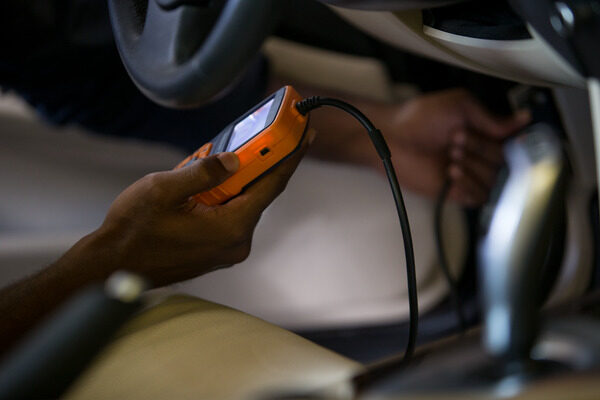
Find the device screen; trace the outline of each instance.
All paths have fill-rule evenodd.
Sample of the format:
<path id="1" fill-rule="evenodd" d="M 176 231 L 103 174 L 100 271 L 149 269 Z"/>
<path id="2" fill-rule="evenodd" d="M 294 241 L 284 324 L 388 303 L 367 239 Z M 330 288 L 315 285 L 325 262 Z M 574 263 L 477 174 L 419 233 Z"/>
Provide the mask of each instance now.
<path id="1" fill-rule="evenodd" d="M 274 101 L 274 99 L 272 99 L 264 104 L 247 117 L 234 126 L 233 133 L 227 147 L 226 151 L 234 151 L 262 131 L 266 126 L 268 116 Z"/>

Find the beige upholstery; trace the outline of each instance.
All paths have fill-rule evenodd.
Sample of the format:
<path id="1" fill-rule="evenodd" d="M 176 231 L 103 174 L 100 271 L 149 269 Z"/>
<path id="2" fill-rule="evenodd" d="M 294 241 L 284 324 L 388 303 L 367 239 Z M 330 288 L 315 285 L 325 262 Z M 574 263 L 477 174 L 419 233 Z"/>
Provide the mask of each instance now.
<path id="1" fill-rule="evenodd" d="M 327 387 L 327 393 L 338 398 L 352 397 L 347 378 L 362 369 L 360 365 L 289 332 L 241 312 L 219 305 L 188 296 L 173 296 L 159 305 L 142 313 L 125 326 L 110 345 L 76 383 L 67 396 L 68 399 L 216 399 L 259 398 L 268 394 Z"/>
<path id="2" fill-rule="evenodd" d="M 391 81 L 384 65 L 375 59 L 328 51 L 275 37 L 271 37 L 264 44 L 262 51 L 267 57 L 273 73 L 292 82 L 307 84 L 314 87 L 346 93 L 350 90 L 355 96 L 381 101 L 390 101 L 393 95 Z"/>

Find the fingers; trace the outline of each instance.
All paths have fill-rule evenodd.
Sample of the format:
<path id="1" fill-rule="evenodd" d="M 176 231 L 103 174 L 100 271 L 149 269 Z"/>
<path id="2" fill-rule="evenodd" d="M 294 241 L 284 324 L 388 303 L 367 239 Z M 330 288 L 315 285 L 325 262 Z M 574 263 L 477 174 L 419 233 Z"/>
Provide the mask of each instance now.
<path id="1" fill-rule="evenodd" d="M 259 180 L 254 183 L 243 193 L 230 201 L 223 206 L 231 209 L 236 208 L 231 212 L 239 212 L 245 216 L 260 216 L 260 214 L 285 188 L 290 178 L 307 150 L 308 146 L 314 139 L 317 132 L 310 128 L 306 135 L 307 136 L 299 149 L 286 160 Z"/>
<path id="2" fill-rule="evenodd" d="M 501 142 L 462 130 L 453 134 L 451 146 L 448 150 L 448 158 L 450 162 L 447 172 L 453 183 L 448 197 L 464 205 L 473 206 L 481 204 L 486 200 L 490 189 L 494 185 L 498 168 L 503 162 Z"/>
<path id="3" fill-rule="evenodd" d="M 200 159 L 188 166 L 183 168 L 156 174 L 154 182 L 161 194 L 162 199 L 165 203 L 176 204 L 184 202 L 191 196 L 208 190 L 222 183 L 234 173 L 239 167 L 239 160 L 236 154 L 227 152 Z"/>
<path id="4" fill-rule="evenodd" d="M 503 162 L 502 142 L 498 140 L 488 138 L 462 129 L 453 134 L 451 144 L 448 150 L 448 157 L 450 164 L 447 172 L 455 182 L 448 196 L 454 200 L 468 206 L 475 206 L 484 202 L 495 182 L 498 169 Z"/>
<path id="5" fill-rule="evenodd" d="M 453 183 L 449 192 L 449 198 L 467 206 L 476 206 L 485 202 L 487 198 L 489 189 L 484 187 L 480 182 L 469 174 L 465 172 L 465 170 L 456 164 L 451 164 L 448 169 L 448 174 Z"/>
<path id="6" fill-rule="evenodd" d="M 502 142 L 475 134 L 460 130 L 453 135 L 450 149 L 451 153 L 455 149 L 462 149 L 465 154 L 469 153 L 478 157 L 493 165 L 499 165 L 503 163 L 503 147 Z"/>
<path id="7" fill-rule="evenodd" d="M 463 169 L 467 173 L 479 182 L 484 188 L 488 189 L 492 187 L 494 183 L 498 167 L 496 165 L 492 165 L 484 161 L 480 158 L 464 152 L 461 148 L 453 148 L 450 155 L 452 163 L 457 165 Z"/>
<path id="8" fill-rule="evenodd" d="M 461 103 L 466 121 L 469 126 L 485 136 L 497 139 L 503 139 L 514 133 L 528 124 L 531 119 L 531 115 L 529 111 L 525 110 L 521 110 L 509 117 L 496 117 L 489 112 L 472 96 L 466 92 L 463 92 Z"/>

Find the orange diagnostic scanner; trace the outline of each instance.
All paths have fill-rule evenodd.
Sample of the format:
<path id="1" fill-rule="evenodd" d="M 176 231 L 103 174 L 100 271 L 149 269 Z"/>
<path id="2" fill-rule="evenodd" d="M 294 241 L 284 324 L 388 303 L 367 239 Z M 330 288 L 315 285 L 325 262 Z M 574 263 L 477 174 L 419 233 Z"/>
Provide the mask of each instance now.
<path id="1" fill-rule="evenodd" d="M 203 157 L 222 152 L 234 152 L 238 155 L 240 162 L 239 170 L 224 182 L 209 191 L 197 194 L 193 198 L 197 201 L 210 206 L 220 204 L 239 194 L 242 190 L 296 151 L 300 147 L 307 128 L 308 116 L 303 116 L 296 108 L 296 104 L 303 99 L 291 86 L 285 86 L 269 97 L 225 128 L 210 142 L 205 144 L 175 167 L 175 169 L 184 167 Z"/>

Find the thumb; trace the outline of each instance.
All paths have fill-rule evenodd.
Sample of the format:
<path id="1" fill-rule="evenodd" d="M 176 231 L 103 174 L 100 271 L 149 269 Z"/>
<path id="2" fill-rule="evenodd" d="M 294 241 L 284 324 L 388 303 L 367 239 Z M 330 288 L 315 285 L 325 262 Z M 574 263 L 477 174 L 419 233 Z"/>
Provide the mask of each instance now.
<path id="1" fill-rule="evenodd" d="M 191 196 L 211 189 L 222 183 L 239 169 L 239 157 L 234 153 L 230 152 L 226 152 L 200 159 L 186 167 L 166 172 L 162 183 L 165 195 L 165 201 L 172 203 L 179 203 L 186 200 Z"/>

